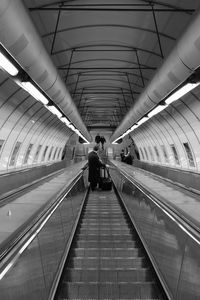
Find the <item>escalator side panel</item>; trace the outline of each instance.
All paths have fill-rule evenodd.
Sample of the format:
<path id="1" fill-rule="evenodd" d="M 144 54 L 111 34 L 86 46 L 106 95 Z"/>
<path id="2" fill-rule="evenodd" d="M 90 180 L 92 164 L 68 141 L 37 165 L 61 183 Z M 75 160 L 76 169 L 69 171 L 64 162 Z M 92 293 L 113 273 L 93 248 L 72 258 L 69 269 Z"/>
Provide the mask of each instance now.
<path id="1" fill-rule="evenodd" d="M 200 287 L 199 283 L 200 273 L 200 268 L 199 264 L 200 258 L 200 253 L 199 249 L 200 241 L 195 240 L 184 231 L 181 226 L 166 214 L 161 207 L 156 206 L 156 204 L 150 200 L 148 196 L 146 195 L 132 183 L 128 180 L 118 171 L 112 169 L 111 174 L 118 189 L 128 209 L 130 214 L 136 225 L 156 265 L 168 291 L 169 296 L 173 299 L 200 299 Z"/>
<path id="2" fill-rule="evenodd" d="M 47 222 L 35 238 L 21 255 L 17 261 L 7 274 L 0 280 L 0 300 L 33 300 L 37 299 L 44 300 L 48 299 L 50 289 L 65 249 L 68 240 L 71 234 L 72 228 L 79 212 L 85 193 L 85 188 L 83 178 L 81 177 L 74 186 L 48 220 Z"/>

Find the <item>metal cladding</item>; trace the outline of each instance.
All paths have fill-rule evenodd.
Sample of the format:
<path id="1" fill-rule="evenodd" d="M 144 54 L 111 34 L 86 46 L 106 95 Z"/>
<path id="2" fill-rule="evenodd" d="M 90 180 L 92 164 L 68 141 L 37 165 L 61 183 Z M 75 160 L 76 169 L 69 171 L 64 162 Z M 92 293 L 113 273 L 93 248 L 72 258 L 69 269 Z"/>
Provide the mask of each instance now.
<path id="1" fill-rule="evenodd" d="M 146 114 L 153 108 L 165 97 L 175 88 L 187 79 L 200 64 L 200 34 L 199 30 L 200 26 L 200 12 L 198 12 L 194 18 L 190 25 L 182 36 L 178 41 L 176 45 L 170 54 L 166 59 L 160 68 L 156 73 L 150 83 L 144 91 L 139 97 L 134 104 L 112 136 L 111 141 L 115 140 L 142 117 Z"/>
<path id="2" fill-rule="evenodd" d="M 83 122 L 77 109 L 65 85 L 44 46 L 34 26 L 28 13 L 20 0 L 0 0 L 0 41 L 21 66 L 30 76 L 60 108 L 73 124 L 78 128 L 88 141 L 92 139 L 86 127 Z"/>

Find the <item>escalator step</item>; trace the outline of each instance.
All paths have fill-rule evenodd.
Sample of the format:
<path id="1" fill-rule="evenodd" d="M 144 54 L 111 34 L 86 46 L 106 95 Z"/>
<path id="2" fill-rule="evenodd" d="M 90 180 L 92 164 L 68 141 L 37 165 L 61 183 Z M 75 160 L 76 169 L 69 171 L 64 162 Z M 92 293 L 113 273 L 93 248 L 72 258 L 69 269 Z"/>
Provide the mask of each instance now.
<path id="1" fill-rule="evenodd" d="M 106 240 L 93 241 L 79 240 L 75 242 L 75 246 L 77 247 L 84 248 L 119 248 L 122 246 L 122 242 L 120 241 L 104 241 Z M 125 241 L 124 240 L 123 245 L 124 248 L 137 247 L 138 244 L 139 246 L 139 242 L 137 241 Z"/>
<path id="2" fill-rule="evenodd" d="M 97 257 L 103 256 L 106 257 L 123 257 L 138 256 L 142 256 L 143 254 L 143 253 L 142 249 L 138 248 L 131 248 L 127 249 L 123 248 L 100 248 L 102 249 L 96 248 L 76 248 L 72 250 L 74 256 Z"/>
<path id="3" fill-rule="evenodd" d="M 68 268 L 65 272 L 63 279 L 64 282 L 86 282 L 84 283 L 91 282 L 117 282 L 150 282 L 154 281 L 154 277 L 151 272 L 149 268 L 143 268 L 128 270 L 117 270 L 113 269 L 105 270 L 94 270 L 90 269 L 72 268 Z"/>
<path id="4" fill-rule="evenodd" d="M 122 234 L 124 235 L 118 234 L 99 234 L 101 235 L 95 234 L 84 234 L 80 233 L 77 235 L 77 239 L 81 241 L 82 240 L 93 241 L 97 241 L 101 240 L 108 241 L 115 240 L 123 242 L 124 241 L 133 241 L 134 239 L 134 237 L 130 234 Z"/>
<path id="5" fill-rule="evenodd" d="M 97 269 L 106 268 L 110 268 L 115 269 L 124 268 L 128 269 L 135 268 L 144 267 L 148 266 L 148 265 L 145 258 L 141 257 L 121 258 L 103 258 L 105 257 L 96 258 L 80 257 L 82 258 L 77 257 L 73 257 L 68 263 L 68 267 L 83 268 L 99 268 Z"/>
<path id="6" fill-rule="evenodd" d="M 101 299 L 118 299 L 122 300 L 124 299 L 128 300 L 139 299 L 145 300 L 156 299 L 163 299 L 158 290 L 156 285 L 153 283 L 138 283 L 140 282 L 134 283 L 86 283 L 69 283 L 67 282 L 62 285 L 59 297 L 58 299 L 87 299 L 94 299 L 92 300 Z"/>

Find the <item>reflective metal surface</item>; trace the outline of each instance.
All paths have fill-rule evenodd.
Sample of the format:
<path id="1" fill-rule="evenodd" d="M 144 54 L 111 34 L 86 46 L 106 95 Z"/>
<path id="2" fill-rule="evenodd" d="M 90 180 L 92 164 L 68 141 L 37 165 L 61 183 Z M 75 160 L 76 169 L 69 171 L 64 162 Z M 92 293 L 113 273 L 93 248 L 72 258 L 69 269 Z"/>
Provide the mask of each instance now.
<path id="1" fill-rule="evenodd" d="M 123 199 L 142 237 L 145 242 L 150 253 L 157 267 L 158 272 L 164 283 L 172 299 L 186 300 L 190 299 L 195 300 L 200 298 L 200 242 L 197 237 L 188 234 L 187 230 L 180 224 L 164 210 L 158 206 L 146 195 L 129 181 L 120 173 L 116 170 L 112 169 L 111 173 Z"/>
<path id="2" fill-rule="evenodd" d="M 85 192 L 85 188 L 83 177 L 81 177 L 74 186 L 51 216 L 37 236 L 29 245 L 9 271 L 0 281 L 0 300 L 20 300 L 24 299 L 35 300 L 35 299 L 42 300 L 47 300 L 55 275 L 66 245 L 71 233 L 72 228 L 77 217 Z"/>

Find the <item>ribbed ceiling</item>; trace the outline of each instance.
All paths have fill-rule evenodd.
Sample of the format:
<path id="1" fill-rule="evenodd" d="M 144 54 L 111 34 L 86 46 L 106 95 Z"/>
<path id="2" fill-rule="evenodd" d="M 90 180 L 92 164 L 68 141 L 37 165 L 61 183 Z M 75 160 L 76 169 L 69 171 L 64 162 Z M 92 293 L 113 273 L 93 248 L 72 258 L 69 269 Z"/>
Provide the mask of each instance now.
<path id="1" fill-rule="evenodd" d="M 198 0 L 189 1 L 185 0 L 177 1 L 127 1 L 95 0 L 91 1 L 85 0 L 64 1 L 26 0 L 24 2 L 30 13 L 32 19 L 44 43 L 47 50 L 59 71 L 71 94 L 83 120 L 88 129 L 102 127 L 115 130 L 140 94 L 144 89 L 173 47 L 176 41 L 184 31 L 192 18 L 196 9 L 200 5 Z"/>

